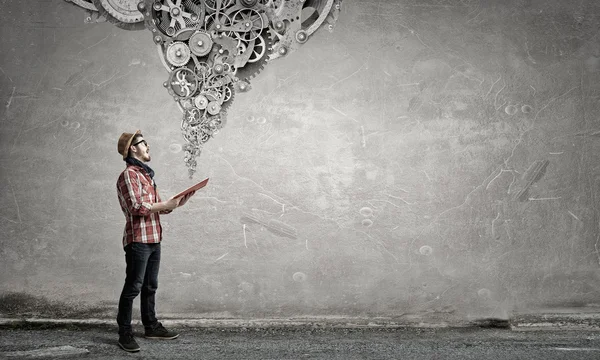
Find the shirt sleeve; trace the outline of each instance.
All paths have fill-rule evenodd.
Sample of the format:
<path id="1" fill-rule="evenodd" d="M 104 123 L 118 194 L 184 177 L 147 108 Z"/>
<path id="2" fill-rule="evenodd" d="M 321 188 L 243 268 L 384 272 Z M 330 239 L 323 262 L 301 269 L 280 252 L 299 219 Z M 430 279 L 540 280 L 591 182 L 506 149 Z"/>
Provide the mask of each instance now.
<path id="1" fill-rule="evenodd" d="M 162 202 L 161 198 L 159 194 L 158 187 L 156 189 L 156 194 L 157 202 Z"/>
<path id="2" fill-rule="evenodd" d="M 148 216 L 151 212 L 152 204 L 144 200 L 142 183 L 137 172 L 133 171 L 125 171 L 121 190 L 125 204 L 128 210 L 132 215 L 143 216 Z"/>
<path id="3" fill-rule="evenodd" d="M 156 194 L 157 202 L 162 202 L 161 198 L 159 194 L 158 188 L 156 188 Z M 160 211 L 159 214 L 168 214 L 172 212 L 172 210 L 162 210 L 164 211 Z"/>

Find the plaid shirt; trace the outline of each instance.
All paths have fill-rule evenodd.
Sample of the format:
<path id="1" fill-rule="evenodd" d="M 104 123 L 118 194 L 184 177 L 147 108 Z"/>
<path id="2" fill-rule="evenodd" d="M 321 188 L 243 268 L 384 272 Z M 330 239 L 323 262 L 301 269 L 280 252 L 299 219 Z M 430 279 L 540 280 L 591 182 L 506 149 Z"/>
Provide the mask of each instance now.
<path id="1" fill-rule="evenodd" d="M 150 213 L 151 205 L 161 201 L 152 179 L 140 166 L 129 165 L 120 175 L 117 182 L 117 193 L 121 207 L 126 219 L 126 223 L 123 235 L 123 247 L 133 242 L 150 243 L 159 243 L 162 238 L 162 229 L 158 212 Z"/>

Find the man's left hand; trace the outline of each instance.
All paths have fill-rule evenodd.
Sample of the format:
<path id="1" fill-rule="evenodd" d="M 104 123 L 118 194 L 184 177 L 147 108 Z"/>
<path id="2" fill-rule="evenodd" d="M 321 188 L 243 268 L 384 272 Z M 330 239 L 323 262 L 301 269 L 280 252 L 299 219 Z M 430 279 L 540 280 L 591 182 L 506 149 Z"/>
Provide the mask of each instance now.
<path id="1" fill-rule="evenodd" d="M 183 196 L 183 197 L 180 201 L 178 207 L 183 206 L 189 199 L 190 198 L 195 194 L 195 191 L 193 191 L 189 193 Z"/>

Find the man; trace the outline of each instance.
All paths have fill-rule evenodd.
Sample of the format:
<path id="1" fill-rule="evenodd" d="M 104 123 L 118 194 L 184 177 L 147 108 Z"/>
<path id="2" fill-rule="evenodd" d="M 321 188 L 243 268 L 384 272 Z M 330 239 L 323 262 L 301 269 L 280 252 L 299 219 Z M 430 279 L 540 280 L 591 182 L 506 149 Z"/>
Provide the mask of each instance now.
<path id="1" fill-rule="evenodd" d="M 119 137 L 117 149 L 127 164 L 126 168 L 120 175 L 117 182 L 117 190 L 119 202 L 126 219 L 123 241 L 126 263 L 126 280 L 119 301 L 117 320 L 119 328 L 119 344 L 125 351 L 134 352 L 141 350 L 134 338 L 131 324 L 133 301 L 141 291 L 140 303 L 141 317 L 145 330 L 145 337 L 155 339 L 175 339 L 180 335 L 166 329 L 157 321 L 155 313 L 155 294 L 157 289 L 161 249 L 162 231 L 159 214 L 167 214 L 176 208 L 185 204 L 193 192 L 181 198 L 172 198 L 162 203 L 153 179 L 154 171 L 144 163 L 151 161 L 149 146 L 139 130 L 134 133 L 124 133 Z"/>

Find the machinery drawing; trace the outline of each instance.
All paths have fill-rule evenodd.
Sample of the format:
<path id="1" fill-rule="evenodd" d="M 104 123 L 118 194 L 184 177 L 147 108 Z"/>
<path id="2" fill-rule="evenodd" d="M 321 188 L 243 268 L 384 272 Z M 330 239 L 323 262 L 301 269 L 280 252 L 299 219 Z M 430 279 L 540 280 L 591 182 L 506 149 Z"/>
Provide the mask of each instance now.
<path id="1" fill-rule="evenodd" d="M 252 80 L 268 62 L 287 55 L 296 50 L 322 27 L 332 32 L 340 12 L 342 0 L 66 0 L 87 10 L 89 18 L 104 19 L 122 29 L 131 30 L 146 29 L 150 31 L 161 61 L 168 73 L 163 84 L 182 112 L 181 129 L 185 142 L 185 162 L 191 178 L 196 170 L 196 160 L 206 142 L 216 134 L 226 123 L 227 108 L 232 104 L 235 94 L 248 91 Z"/>

